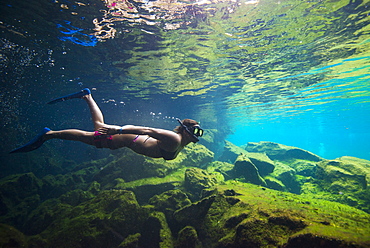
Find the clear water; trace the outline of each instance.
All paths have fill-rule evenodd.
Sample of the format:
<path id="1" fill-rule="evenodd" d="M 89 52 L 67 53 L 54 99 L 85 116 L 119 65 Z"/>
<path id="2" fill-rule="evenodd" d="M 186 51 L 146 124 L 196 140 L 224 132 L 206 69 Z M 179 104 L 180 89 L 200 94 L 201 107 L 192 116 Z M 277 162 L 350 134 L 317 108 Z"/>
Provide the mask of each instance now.
<path id="1" fill-rule="evenodd" d="M 370 154 L 369 127 L 369 116 L 370 112 L 368 90 L 368 82 L 369 74 L 365 73 L 358 75 L 353 75 L 357 70 L 356 65 L 352 64 L 354 60 L 345 60 L 340 64 L 334 66 L 343 66 L 345 70 L 342 77 L 330 79 L 321 83 L 317 83 L 300 90 L 296 94 L 279 99 L 274 107 L 267 104 L 256 104 L 256 106 L 247 106 L 239 108 L 231 114 L 239 117 L 244 110 L 244 118 L 234 118 L 235 133 L 229 135 L 228 140 L 238 145 L 242 145 L 248 142 L 256 142 L 263 140 L 276 142 L 303 148 L 328 159 L 332 159 L 342 156 L 353 156 L 368 159 Z M 354 61 L 363 61 L 364 68 L 369 69 L 366 65 L 369 61 L 369 57 L 359 57 Z M 256 107 L 259 111 L 253 111 Z"/>
<path id="2" fill-rule="evenodd" d="M 217 128 L 220 136 L 238 145 L 260 141 L 271 141 L 302 148 L 329 159 L 346 155 L 370 159 L 370 103 L 369 82 L 370 48 L 369 1 L 274 1 L 270 0 L 242 1 L 181 1 L 165 4 L 159 1 L 99 1 L 77 2 L 44 0 L 32 2 L 2 0 L 0 23 L 1 114 L 0 124 L 5 133 L 18 134 L 4 136 L 2 165 L 7 168 L 12 159 L 5 152 L 29 140 L 43 126 L 58 129 L 75 127 L 88 130 L 92 128 L 86 106 L 80 102 L 66 102 L 58 106 L 44 105 L 50 99 L 88 87 L 94 88 L 94 95 L 105 114 L 107 122 L 117 124 L 137 124 L 173 129 L 176 124 L 174 117 L 198 119 L 205 129 Z M 90 159 L 86 145 L 52 141 L 50 146 L 65 152 L 66 157 L 78 160 Z"/>

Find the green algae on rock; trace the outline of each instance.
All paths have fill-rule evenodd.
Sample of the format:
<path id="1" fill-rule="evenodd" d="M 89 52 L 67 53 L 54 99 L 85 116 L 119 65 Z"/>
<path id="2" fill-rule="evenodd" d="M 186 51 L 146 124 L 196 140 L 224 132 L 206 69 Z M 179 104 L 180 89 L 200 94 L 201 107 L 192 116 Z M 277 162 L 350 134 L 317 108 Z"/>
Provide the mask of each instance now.
<path id="1" fill-rule="evenodd" d="M 177 247 L 182 248 L 188 248 L 192 247 L 196 248 L 200 248 L 203 246 L 202 245 L 198 237 L 198 236 L 197 232 L 195 228 L 191 226 L 185 226 L 184 228 L 180 230 L 178 234 Z"/>
<path id="2" fill-rule="evenodd" d="M 275 160 L 301 159 L 309 161 L 320 161 L 323 159 L 318 156 L 310 152 L 296 147 L 288 146 L 272 142 L 248 142 L 246 146 L 245 145 L 245 150 L 249 151 L 250 152 L 264 152 L 270 159 Z"/>
<path id="3" fill-rule="evenodd" d="M 170 210 L 171 214 L 178 209 L 191 204 L 191 202 L 186 194 L 182 191 L 178 189 L 174 189 L 176 190 L 170 190 L 158 195 L 153 196 L 149 201 L 149 204 L 154 205 L 158 211 L 166 212 Z"/>
<path id="4" fill-rule="evenodd" d="M 273 151 L 260 150 L 252 152 L 244 151 L 240 154 L 232 153 L 236 158 L 235 164 L 219 161 L 210 162 L 214 155 L 203 146 L 193 146 L 173 161 L 153 160 L 129 152 L 113 155 L 108 159 L 96 161 L 79 166 L 65 175 L 50 175 L 39 179 L 31 173 L 14 176 L 2 180 L 3 190 L 16 193 L 11 196 L 2 194 L 1 202 L 4 213 L 2 221 L 12 221 L 29 247 L 148 247 L 148 243 L 153 247 L 241 247 L 304 247 L 308 244 L 314 244 L 318 247 L 369 247 L 370 215 L 358 209 L 369 210 L 369 161 L 346 157 L 330 160 L 320 159 L 309 153 L 273 143 Z M 262 163 L 267 163 L 264 174 L 259 174 L 259 170 L 264 168 Z M 334 201 L 353 205 L 356 209 Z M 12 206 L 17 207 L 12 211 L 5 211 Z M 27 206 L 32 206 L 26 211 L 21 210 Z M 22 179 L 27 187 L 22 189 Z M 140 167 L 129 168 L 136 165 Z"/>
<path id="5" fill-rule="evenodd" d="M 187 244 L 192 244 L 196 247 L 292 247 L 296 244 L 305 244 L 318 243 L 317 247 L 326 247 L 334 243 L 338 247 L 355 247 L 364 248 L 370 246 L 370 238 L 366 235 L 370 230 L 370 219 L 367 213 L 342 204 L 267 189 L 256 185 L 234 181 L 226 181 L 223 186 L 219 184 L 209 189 L 205 197 L 198 201 L 190 204 L 186 200 L 179 204 L 173 202 L 173 198 L 164 196 L 178 196 L 182 199 L 186 199 L 185 195 L 179 190 L 164 193 L 160 205 L 157 196 L 150 202 L 157 205 L 156 209 L 149 207 L 141 207 L 136 201 L 133 192 L 118 190 L 102 191 L 96 198 L 82 203 L 57 217 L 49 227 L 38 236 L 34 236 L 30 239 L 35 242 L 41 239 L 48 241 L 43 247 L 98 247 L 147 247 L 148 242 L 154 247 L 183 247 Z M 163 211 L 169 207 L 175 210 L 170 226 Z"/>
<path id="6" fill-rule="evenodd" d="M 301 238 L 309 244 L 310 240 L 323 239 L 322 247 L 333 242 L 341 245 L 337 247 L 367 247 L 370 243 L 370 239 L 367 234 L 370 232 L 370 220 L 368 214 L 359 210 L 337 203 L 309 198 L 271 190 L 263 190 L 263 188 L 254 185 L 234 182 L 231 184 L 217 186 L 218 192 L 223 192 L 232 187 L 238 194 L 233 196 L 241 200 L 225 211 L 225 207 L 221 210 L 225 213 L 221 217 L 211 223 L 216 229 L 223 225 L 228 230 L 224 236 L 217 241 L 221 243 L 218 247 L 244 247 L 252 245 L 254 247 L 278 247 L 282 246 L 293 247 L 292 244 Z M 211 218 L 211 215 L 204 218 Z"/>
<path id="7" fill-rule="evenodd" d="M 184 186 L 190 194 L 194 196 L 193 199 L 200 199 L 197 197 L 199 197 L 203 189 L 209 188 L 213 186 L 217 183 L 217 179 L 206 171 L 198 168 L 187 168 L 185 172 Z"/>
<path id="8" fill-rule="evenodd" d="M 234 167 L 232 171 L 232 174 L 236 177 L 239 175 L 245 178 L 246 181 L 257 185 L 266 185 L 266 183 L 262 177 L 260 176 L 258 168 L 252 162 L 249 158 L 249 157 L 243 154 L 241 154 L 236 159 Z"/>
<path id="9" fill-rule="evenodd" d="M 370 192 L 369 185 L 370 165 L 370 161 L 349 157 L 343 157 L 333 160 L 325 160 L 318 163 L 315 174 L 311 179 L 302 185 L 302 194 L 314 194 L 316 198 L 340 202 L 357 208 L 365 211 L 369 213 L 370 211 Z"/>
<path id="10" fill-rule="evenodd" d="M 27 240 L 26 236 L 15 228 L 14 227 L 3 224 L 0 223 L 0 247 L 9 248 L 20 248 L 27 247 Z"/>
<path id="11" fill-rule="evenodd" d="M 41 237 L 45 237 L 48 241 L 48 247 L 82 247 L 82 243 L 84 247 L 112 247 L 117 246 L 128 236 L 140 232 L 144 222 L 148 216 L 145 210 L 139 206 L 133 193 L 129 191 L 115 190 L 103 191 L 93 199 L 80 204 L 69 211 L 61 214 L 49 225 L 47 229 L 40 234 Z"/>
<path id="12" fill-rule="evenodd" d="M 265 176 L 272 172 L 273 172 L 275 166 L 273 161 L 263 152 L 251 152 L 247 151 L 244 149 L 235 145 L 228 141 L 225 141 L 225 146 L 223 152 L 219 158 L 218 159 L 219 161 L 223 161 L 233 163 L 237 160 L 238 156 L 243 155 L 249 158 L 253 164 L 257 167 L 261 176 Z"/>
<path id="13" fill-rule="evenodd" d="M 101 168 L 101 170 L 96 173 L 93 179 L 106 187 L 112 187 L 115 179 L 120 178 L 127 182 L 145 178 L 160 177 L 164 177 L 180 167 L 189 166 L 200 167 L 205 166 L 209 163 L 212 162 L 214 154 L 204 146 L 199 144 L 192 145 L 194 146 L 187 147 L 180 153 L 176 159 L 170 161 L 166 161 L 161 158 L 150 158 L 137 154 L 130 150 L 125 150 L 123 153 L 117 154 L 116 158 Z"/>

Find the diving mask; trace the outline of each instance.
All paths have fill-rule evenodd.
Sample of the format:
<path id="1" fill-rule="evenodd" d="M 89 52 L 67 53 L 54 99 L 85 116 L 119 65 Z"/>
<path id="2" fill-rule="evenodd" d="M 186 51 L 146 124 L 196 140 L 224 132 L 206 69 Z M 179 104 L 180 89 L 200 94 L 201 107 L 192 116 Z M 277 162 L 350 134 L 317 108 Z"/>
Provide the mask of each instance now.
<path id="1" fill-rule="evenodd" d="M 197 142 L 199 141 L 198 137 L 201 137 L 203 135 L 204 131 L 199 125 L 197 125 L 189 127 L 183 124 L 181 120 L 177 118 L 176 119 L 184 129 L 184 130 L 192 136 Z"/>

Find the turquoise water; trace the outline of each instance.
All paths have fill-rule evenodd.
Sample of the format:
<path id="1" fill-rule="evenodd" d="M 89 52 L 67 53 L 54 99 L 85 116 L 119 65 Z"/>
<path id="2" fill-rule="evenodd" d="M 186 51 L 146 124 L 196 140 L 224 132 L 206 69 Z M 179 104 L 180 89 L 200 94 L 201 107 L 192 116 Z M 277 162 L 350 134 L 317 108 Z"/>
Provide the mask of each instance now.
<path id="1" fill-rule="evenodd" d="M 317 69 L 316 72 L 332 68 L 336 66 L 344 66 L 347 70 L 343 72 L 344 77 L 339 79 L 335 78 L 305 88 L 293 95 L 283 98 L 274 106 L 264 106 L 264 104 L 232 110 L 232 114 L 235 118 L 234 124 L 234 133 L 228 136 L 228 140 L 238 145 L 243 145 L 249 142 L 257 142 L 261 140 L 270 141 L 303 148 L 328 159 L 332 159 L 342 156 L 353 156 L 368 159 L 370 154 L 369 125 L 370 112 L 368 90 L 369 90 L 368 81 L 369 74 L 356 74 L 358 68 L 350 63 L 354 61 L 363 61 L 363 69 L 368 70 L 369 57 L 360 57 L 352 60 L 346 60 L 342 63 Z M 254 107 L 259 108 L 258 112 L 253 111 Z M 245 118 L 240 117 L 243 110 Z"/>

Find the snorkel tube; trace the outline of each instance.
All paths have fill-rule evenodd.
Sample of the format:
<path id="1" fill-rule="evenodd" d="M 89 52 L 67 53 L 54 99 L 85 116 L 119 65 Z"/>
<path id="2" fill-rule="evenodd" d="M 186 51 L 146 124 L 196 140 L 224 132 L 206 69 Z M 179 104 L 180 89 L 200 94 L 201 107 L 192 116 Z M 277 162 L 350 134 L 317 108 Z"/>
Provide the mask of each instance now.
<path id="1" fill-rule="evenodd" d="M 193 137 L 196 142 L 200 141 L 199 140 L 197 136 L 189 130 L 187 126 L 183 124 L 181 120 L 178 118 L 176 118 L 176 119 L 184 129 L 188 133 Z"/>

